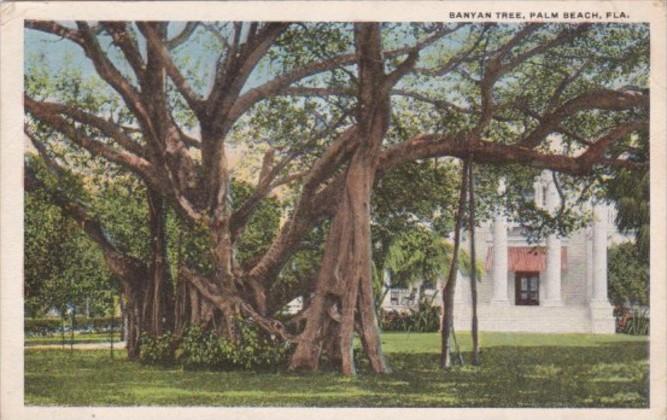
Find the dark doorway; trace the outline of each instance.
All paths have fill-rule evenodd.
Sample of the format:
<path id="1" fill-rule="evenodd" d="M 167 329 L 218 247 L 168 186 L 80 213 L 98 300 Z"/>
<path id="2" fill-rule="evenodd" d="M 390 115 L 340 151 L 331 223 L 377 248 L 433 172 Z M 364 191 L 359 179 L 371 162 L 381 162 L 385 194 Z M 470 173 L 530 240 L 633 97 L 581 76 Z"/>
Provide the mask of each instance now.
<path id="1" fill-rule="evenodd" d="M 539 305 L 539 272 L 517 272 L 515 279 L 515 305 Z"/>

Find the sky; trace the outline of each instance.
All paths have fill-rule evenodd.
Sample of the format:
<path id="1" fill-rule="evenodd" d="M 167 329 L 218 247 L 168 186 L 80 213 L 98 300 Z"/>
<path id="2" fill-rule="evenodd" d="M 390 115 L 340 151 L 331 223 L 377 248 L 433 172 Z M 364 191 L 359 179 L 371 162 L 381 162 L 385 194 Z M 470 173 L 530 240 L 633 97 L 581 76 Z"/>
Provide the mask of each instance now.
<path id="1" fill-rule="evenodd" d="M 28 66 L 35 57 L 40 57 L 47 65 L 50 71 L 55 74 L 62 69 L 66 62 L 80 69 L 84 78 L 95 74 L 93 65 L 87 58 L 80 47 L 72 42 L 54 35 L 26 28 L 24 40 L 25 51 L 24 60 L 24 66 Z M 188 42 L 185 49 L 182 45 L 178 52 L 182 57 L 184 52 L 195 60 L 200 60 L 203 68 L 209 71 L 213 69 L 217 55 L 208 50 L 205 42 Z M 247 83 L 246 90 L 255 87 L 268 79 L 268 74 L 262 72 L 258 69 Z M 172 22 L 169 28 L 169 35 L 179 33 L 186 22 Z M 115 58 L 112 54 L 112 59 L 119 68 L 126 69 L 125 75 L 130 74 L 128 64 L 122 59 Z M 106 49 L 111 43 L 110 37 L 100 37 L 102 46 Z M 143 39 L 139 43 L 144 55 Z M 69 26 L 74 23 L 62 22 Z"/>

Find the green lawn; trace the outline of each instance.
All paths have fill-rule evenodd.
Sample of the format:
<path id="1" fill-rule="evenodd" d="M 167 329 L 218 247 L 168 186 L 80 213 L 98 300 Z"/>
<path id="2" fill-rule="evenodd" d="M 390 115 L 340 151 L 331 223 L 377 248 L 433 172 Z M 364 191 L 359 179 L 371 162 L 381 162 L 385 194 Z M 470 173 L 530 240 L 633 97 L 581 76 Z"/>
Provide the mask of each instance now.
<path id="1" fill-rule="evenodd" d="M 439 337 L 437 333 L 418 334 L 385 333 L 383 337 L 384 349 L 395 373 L 378 376 L 363 372 L 355 378 L 342 377 L 332 372 L 309 374 L 295 374 L 284 372 L 230 372 L 184 371 L 179 368 L 150 367 L 127 361 L 121 349 L 111 361 L 108 350 L 25 350 L 25 405 L 61 405 L 74 406 L 107 405 L 208 405 L 231 406 L 306 406 L 505 407 L 648 407 L 648 342 L 646 338 L 620 335 L 599 336 L 578 334 L 514 334 L 492 333 L 482 334 L 481 367 L 467 365 L 444 372 L 438 369 Z M 464 351 L 470 349 L 470 335 L 458 334 Z"/>

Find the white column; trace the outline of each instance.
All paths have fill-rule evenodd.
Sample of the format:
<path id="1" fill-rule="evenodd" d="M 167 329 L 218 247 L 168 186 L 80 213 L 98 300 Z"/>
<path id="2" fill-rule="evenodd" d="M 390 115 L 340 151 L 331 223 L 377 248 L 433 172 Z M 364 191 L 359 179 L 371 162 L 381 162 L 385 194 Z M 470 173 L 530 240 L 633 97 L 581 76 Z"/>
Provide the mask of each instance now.
<path id="1" fill-rule="evenodd" d="M 507 291 L 508 265 L 507 224 L 505 218 L 502 214 L 497 214 L 494 219 L 493 226 L 493 264 L 492 268 L 493 282 L 493 292 L 492 303 L 497 304 L 508 304 L 509 302 Z"/>
<path id="2" fill-rule="evenodd" d="M 557 234 L 553 233 L 548 236 L 546 240 L 546 258 L 545 289 L 545 297 L 543 301 L 543 306 L 558 306 L 562 305 L 561 294 L 561 241 Z M 555 185 L 549 173 L 547 184 L 545 201 L 546 209 L 553 214 L 560 204 L 560 199 Z"/>
<path id="3" fill-rule="evenodd" d="M 607 206 L 600 204 L 596 204 L 593 208 L 592 249 L 592 294 L 590 303 L 591 325 L 591 329 L 593 333 L 598 333 L 613 334 L 615 330 L 615 321 L 613 315 L 613 308 L 608 300 L 607 293 L 607 248 L 608 234 L 607 230 L 608 210 Z"/>
<path id="4" fill-rule="evenodd" d="M 460 304 L 467 304 L 470 300 L 470 282 L 469 278 L 464 277 L 459 270 L 457 270 L 456 277 L 456 282 L 454 300 L 456 306 L 460 306 Z"/>
<path id="5" fill-rule="evenodd" d="M 507 291 L 508 265 L 508 245 L 507 222 L 501 210 L 497 210 L 493 223 L 492 260 L 493 262 L 492 269 L 493 289 L 492 304 L 508 305 L 509 301 Z M 502 195 L 505 191 L 505 184 L 503 179 L 500 179 L 498 187 L 498 193 Z"/>
<path id="6" fill-rule="evenodd" d="M 592 233 L 593 269 L 592 302 L 608 303 L 607 290 L 607 225 L 608 211 L 606 205 L 596 204 L 593 209 L 593 231 Z"/>

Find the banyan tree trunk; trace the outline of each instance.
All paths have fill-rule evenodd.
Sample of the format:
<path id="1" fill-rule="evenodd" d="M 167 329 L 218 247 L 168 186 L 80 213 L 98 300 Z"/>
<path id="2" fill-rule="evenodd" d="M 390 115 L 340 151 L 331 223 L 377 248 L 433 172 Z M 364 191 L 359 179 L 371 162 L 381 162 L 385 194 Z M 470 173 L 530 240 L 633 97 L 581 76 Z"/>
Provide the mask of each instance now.
<path id="1" fill-rule="evenodd" d="M 128 359 L 135 360 L 139 358 L 140 349 L 139 348 L 139 342 L 142 332 L 141 309 L 142 293 L 139 292 L 136 287 L 126 284 L 123 289 L 123 297 L 125 300 L 125 305 L 127 324 L 127 329 L 125 334 L 126 348 Z"/>
<path id="2" fill-rule="evenodd" d="M 364 351 L 374 372 L 381 373 L 389 371 L 382 354 L 372 288 L 370 225 L 370 202 L 381 142 L 386 132 L 389 119 L 389 98 L 384 86 L 385 77 L 381 57 L 380 31 L 378 24 L 356 24 L 355 29 L 355 39 L 360 56 L 359 69 L 360 77 L 358 146 L 353 155 L 345 174 L 345 180 L 338 206 L 327 237 L 324 254 L 316 283 L 315 294 L 310 303 L 306 324 L 290 362 L 290 370 L 317 370 L 323 350 L 345 375 L 355 374 L 353 355 L 353 339 L 355 330 L 359 333 Z"/>
<path id="3" fill-rule="evenodd" d="M 314 370 L 318 368 L 322 349 L 332 352 L 327 355 L 333 362 L 340 365 L 341 372 L 345 374 L 355 374 L 352 350 L 352 342 L 356 324 L 366 354 L 374 372 L 386 372 L 387 368 L 382 356 L 372 291 L 369 204 L 374 172 L 373 166 L 368 163 L 364 152 L 355 154 L 347 172 L 345 189 L 328 235 L 325 252 L 318 276 L 315 295 L 311 301 L 305 327 L 290 364 L 290 369 L 301 369 Z"/>

